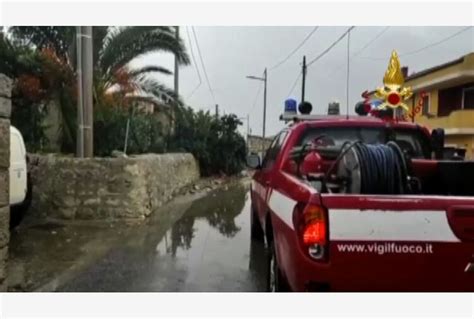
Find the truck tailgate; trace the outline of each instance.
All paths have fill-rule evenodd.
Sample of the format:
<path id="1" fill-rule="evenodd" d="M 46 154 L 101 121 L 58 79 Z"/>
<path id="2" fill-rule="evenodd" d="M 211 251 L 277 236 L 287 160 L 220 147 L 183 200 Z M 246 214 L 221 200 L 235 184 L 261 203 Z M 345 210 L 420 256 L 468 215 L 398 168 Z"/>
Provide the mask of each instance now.
<path id="1" fill-rule="evenodd" d="M 329 259 L 332 276 L 332 289 L 339 290 L 406 291 L 474 291 L 474 198 L 470 197 L 350 195 L 321 194 L 322 203 L 328 209 L 329 239 L 330 244 Z"/>

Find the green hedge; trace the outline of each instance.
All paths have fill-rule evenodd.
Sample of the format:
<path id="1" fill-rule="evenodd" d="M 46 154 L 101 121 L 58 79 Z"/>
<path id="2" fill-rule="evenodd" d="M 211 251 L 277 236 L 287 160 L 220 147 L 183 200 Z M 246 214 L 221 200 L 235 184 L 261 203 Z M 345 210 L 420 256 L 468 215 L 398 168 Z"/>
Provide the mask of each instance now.
<path id="1" fill-rule="evenodd" d="M 127 122 L 130 118 L 129 136 L 127 146 L 127 154 L 157 153 L 172 152 L 191 152 L 199 162 L 201 174 L 205 176 L 220 174 L 231 175 L 240 172 L 244 167 L 246 152 L 246 144 L 244 139 L 237 131 L 238 126 L 243 123 L 233 114 L 217 118 L 206 112 L 200 111 L 196 112 L 191 108 L 179 107 L 174 110 L 174 132 L 170 132 L 162 125 L 158 114 L 148 114 L 137 112 L 132 113 L 126 109 L 97 106 L 94 110 L 94 155 L 103 157 L 110 156 L 114 150 L 123 151 L 125 141 Z M 43 146 L 48 143 L 44 133 L 45 127 L 41 124 L 46 114 L 38 105 L 28 107 L 17 105 L 12 113 L 12 123 L 16 125 L 23 134 L 29 152 L 49 151 Z M 62 143 L 62 152 L 73 153 L 75 148 L 75 132 L 71 132 L 68 144 Z M 71 108 L 69 114 L 75 111 Z"/>
<path id="2" fill-rule="evenodd" d="M 201 170 L 201 174 L 206 175 L 223 174 L 230 175 L 240 172 L 244 167 L 246 152 L 246 144 L 244 139 L 237 131 L 238 126 L 243 123 L 233 114 L 224 116 L 217 118 L 204 111 L 195 112 L 190 108 L 179 107 L 175 113 L 175 131 L 169 143 L 170 150 L 191 152 L 197 158 Z"/>
<path id="3" fill-rule="evenodd" d="M 244 167 L 246 152 L 246 144 L 244 138 L 238 133 L 237 128 L 243 123 L 233 114 L 217 118 L 204 111 L 195 112 L 192 108 L 178 107 L 174 111 L 174 119 L 175 125 L 172 134 L 164 129 L 157 115 L 151 114 L 136 113 L 132 114 L 128 111 L 115 108 L 103 108 L 95 112 L 94 127 L 94 143 L 96 156 L 109 156 L 113 150 L 123 150 L 127 121 L 130 117 L 130 124 L 127 154 L 178 152 L 191 152 L 199 162 L 201 174 L 205 176 L 220 174 L 231 175 L 240 172 Z"/>
<path id="4" fill-rule="evenodd" d="M 165 140 L 162 131 L 162 126 L 157 116 L 152 114 L 136 113 L 133 114 L 126 110 L 111 108 L 105 108 L 95 111 L 94 126 L 94 154 L 97 156 L 110 156 L 113 150 L 123 151 L 125 142 L 127 122 L 130 118 L 129 135 L 127 145 L 127 154 L 156 153 L 161 153 L 165 152 Z"/>

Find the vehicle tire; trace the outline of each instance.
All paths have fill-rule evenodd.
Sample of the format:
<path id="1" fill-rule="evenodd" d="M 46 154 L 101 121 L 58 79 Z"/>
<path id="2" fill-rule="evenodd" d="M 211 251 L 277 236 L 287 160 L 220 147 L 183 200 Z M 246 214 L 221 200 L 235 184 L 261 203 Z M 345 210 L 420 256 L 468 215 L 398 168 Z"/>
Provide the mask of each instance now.
<path id="1" fill-rule="evenodd" d="M 252 206 L 250 214 L 251 224 L 251 240 L 255 240 L 263 242 L 264 237 L 264 233 L 257 215 L 256 211 L 255 211 Z"/>
<path id="2" fill-rule="evenodd" d="M 267 269 L 268 269 L 267 274 L 267 292 L 289 292 L 289 287 L 285 280 L 281 274 L 276 257 L 275 248 L 273 242 L 269 246 Z"/>

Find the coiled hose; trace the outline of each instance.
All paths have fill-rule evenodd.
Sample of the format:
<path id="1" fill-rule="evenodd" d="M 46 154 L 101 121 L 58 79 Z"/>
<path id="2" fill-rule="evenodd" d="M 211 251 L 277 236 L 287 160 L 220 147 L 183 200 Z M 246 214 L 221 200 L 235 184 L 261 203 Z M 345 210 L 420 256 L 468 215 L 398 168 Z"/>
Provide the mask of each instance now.
<path id="1" fill-rule="evenodd" d="M 345 144 L 341 153 L 328 171 L 326 176 L 328 177 L 330 173 L 343 157 L 350 149 L 354 149 L 356 155 L 359 163 L 360 177 L 360 194 L 403 194 L 409 192 L 407 174 L 407 168 L 404 155 L 398 145 L 394 142 L 389 142 L 386 144 L 378 144 L 374 145 L 366 144 L 358 141 L 349 144 Z"/>
<path id="2" fill-rule="evenodd" d="M 406 169 L 402 154 L 398 147 L 395 143 L 385 145 L 381 144 L 377 145 L 371 145 L 358 143 L 353 145 L 360 163 L 361 179 L 361 193 L 366 194 L 403 194 L 406 190 Z"/>

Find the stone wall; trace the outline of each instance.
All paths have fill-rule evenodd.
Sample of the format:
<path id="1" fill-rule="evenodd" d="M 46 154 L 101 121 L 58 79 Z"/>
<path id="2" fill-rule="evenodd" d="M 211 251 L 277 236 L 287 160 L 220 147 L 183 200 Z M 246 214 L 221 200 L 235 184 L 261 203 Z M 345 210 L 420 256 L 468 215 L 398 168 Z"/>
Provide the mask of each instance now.
<path id="1" fill-rule="evenodd" d="M 199 168 L 197 162 L 191 154 L 177 154 L 149 154 L 126 158 L 104 158 L 82 159 L 49 155 L 30 155 L 30 162 L 29 166 L 33 188 L 31 205 L 28 213 L 38 217 L 47 217 L 63 219 L 100 219 L 143 218 L 149 215 L 157 208 L 170 199 L 175 191 L 199 179 Z"/>
<path id="2" fill-rule="evenodd" d="M 10 123 L 9 119 L 11 110 L 11 80 L 2 74 L 0 74 L 0 291 L 6 291 L 6 267 L 8 256 L 8 246 L 10 234 L 9 229 L 10 208 L 9 205 L 9 177 L 10 155 Z"/>

